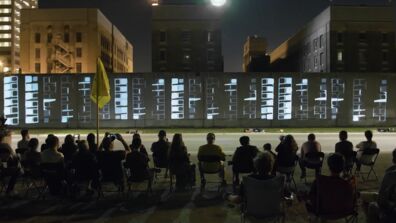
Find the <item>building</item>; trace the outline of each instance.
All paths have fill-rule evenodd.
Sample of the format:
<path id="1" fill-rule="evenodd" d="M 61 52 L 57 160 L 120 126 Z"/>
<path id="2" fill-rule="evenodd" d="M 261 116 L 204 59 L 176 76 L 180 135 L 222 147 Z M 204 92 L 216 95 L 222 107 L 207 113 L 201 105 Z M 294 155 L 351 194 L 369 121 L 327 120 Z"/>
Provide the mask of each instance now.
<path id="1" fill-rule="evenodd" d="M 57 9 L 46 9 L 22 10 L 21 39 L 21 48 L 24 49 L 21 53 L 21 63 L 22 73 L 91 73 L 96 71 L 96 58 L 101 58 L 107 70 L 117 73 L 122 72 L 133 72 L 133 48 L 131 44 L 123 35 L 98 9 L 90 8 L 63 9 L 59 8 Z"/>
<path id="2" fill-rule="evenodd" d="M 100 8 L 101 4 L 104 0 L 39 0 L 38 4 L 38 8 Z"/>
<path id="3" fill-rule="evenodd" d="M 270 58 L 268 54 L 267 53 L 267 41 L 265 38 L 257 36 L 249 36 L 246 41 L 244 45 L 243 58 L 243 71 L 246 72 L 262 72 L 269 71 L 270 69 Z"/>
<path id="4" fill-rule="evenodd" d="M 37 0 L 1 0 L 0 3 L 0 72 L 4 72 L 8 73 L 10 72 L 15 73 L 19 72 L 20 66 L 20 36 L 21 10 L 27 8 L 37 8 Z"/>
<path id="5" fill-rule="evenodd" d="M 159 1 L 153 0 L 152 5 L 152 72 L 175 72 L 179 71 L 192 72 L 206 72 L 208 71 L 223 72 L 223 63 L 220 18 L 223 10 L 209 5 L 203 1 L 184 1 L 170 0 Z"/>
<path id="6" fill-rule="evenodd" d="M 387 6 L 346 6 L 334 5 L 327 8 L 296 34 L 283 43 L 271 52 L 271 65 L 275 71 L 318 72 L 396 72 L 395 27 L 394 8 Z"/>

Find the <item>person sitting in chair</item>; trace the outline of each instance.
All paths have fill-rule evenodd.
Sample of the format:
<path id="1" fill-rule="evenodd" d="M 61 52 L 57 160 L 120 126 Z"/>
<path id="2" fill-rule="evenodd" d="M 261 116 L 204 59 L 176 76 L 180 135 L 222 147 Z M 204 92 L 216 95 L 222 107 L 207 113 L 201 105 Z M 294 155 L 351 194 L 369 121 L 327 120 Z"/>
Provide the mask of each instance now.
<path id="1" fill-rule="evenodd" d="M 247 136 L 242 136 L 239 141 L 240 141 L 241 146 L 237 148 L 233 156 L 232 162 L 233 166 L 234 184 L 237 185 L 239 184 L 239 173 L 250 173 L 255 171 L 253 161 L 256 156 L 259 152 L 256 146 L 254 146 L 250 145 L 250 138 Z"/>
<path id="2" fill-rule="evenodd" d="M 30 138 L 29 132 L 28 129 L 23 129 L 22 131 L 21 129 L 21 134 L 22 138 L 17 144 L 17 148 L 16 152 L 22 155 L 28 150 L 28 145 Z"/>
<path id="3" fill-rule="evenodd" d="M 301 148 L 300 158 L 299 160 L 299 164 L 301 171 L 301 178 L 305 178 L 306 176 L 307 155 L 308 154 L 312 154 L 316 153 L 321 152 L 321 147 L 320 143 L 316 141 L 316 136 L 312 133 L 308 135 L 308 141 L 303 144 Z M 320 174 L 319 173 L 319 169 L 316 169 L 316 175 Z"/>
<path id="4" fill-rule="evenodd" d="M 356 163 L 356 171 L 359 172 L 361 168 L 361 165 L 360 160 L 361 156 L 365 150 L 374 149 L 378 148 L 376 142 L 372 140 L 373 136 L 373 134 L 371 130 L 366 130 L 365 133 L 364 133 L 367 140 L 365 141 L 363 141 L 356 145 L 356 148 L 358 148 L 355 161 Z"/>
<path id="5" fill-rule="evenodd" d="M 75 170 L 75 180 L 80 181 L 88 181 L 89 183 L 89 188 L 97 189 L 97 188 L 99 181 L 98 163 L 95 155 L 89 151 L 89 147 L 87 141 L 83 140 L 79 140 L 77 144 L 78 148 L 78 152 L 75 153 L 72 158 L 72 166 Z"/>
<path id="6" fill-rule="evenodd" d="M 164 130 L 160 130 L 158 134 L 158 141 L 153 143 L 151 147 L 151 150 L 155 167 L 162 168 L 168 168 L 169 164 L 168 160 L 169 158 L 170 143 L 168 141 L 166 137 L 166 133 Z"/>
<path id="7" fill-rule="evenodd" d="M 17 179 L 20 175 L 21 174 L 21 170 L 19 166 L 19 159 L 17 155 L 15 154 L 10 145 L 12 135 L 12 131 L 5 130 L 5 131 L 0 133 L 0 179 L 4 177 L 10 177 L 5 191 L 7 196 L 10 196 L 14 194 L 14 187 L 16 183 Z"/>

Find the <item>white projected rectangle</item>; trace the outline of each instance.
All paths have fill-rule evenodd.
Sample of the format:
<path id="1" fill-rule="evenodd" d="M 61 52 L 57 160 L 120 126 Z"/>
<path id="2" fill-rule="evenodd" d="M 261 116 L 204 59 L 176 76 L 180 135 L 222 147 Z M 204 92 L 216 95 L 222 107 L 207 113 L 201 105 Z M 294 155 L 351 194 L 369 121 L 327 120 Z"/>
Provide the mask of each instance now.
<path id="1" fill-rule="evenodd" d="M 293 89 L 292 85 L 293 79 L 290 77 L 280 77 L 278 81 L 278 120 L 287 120 L 292 119 L 292 95 Z"/>

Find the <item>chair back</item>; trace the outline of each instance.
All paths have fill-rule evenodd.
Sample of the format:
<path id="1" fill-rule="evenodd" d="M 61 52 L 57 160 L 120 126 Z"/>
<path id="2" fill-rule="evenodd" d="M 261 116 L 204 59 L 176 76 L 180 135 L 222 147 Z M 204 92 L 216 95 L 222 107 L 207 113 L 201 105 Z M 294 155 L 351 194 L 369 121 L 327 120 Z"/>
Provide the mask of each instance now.
<path id="1" fill-rule="evenodd" d="M 205 173 L 211 174 L 212 173 L 217 173 L 220 171 L 221 165 L 221 159 L 219 156 L 211 155 L 202 155 L 204 156 L 199 156 L 199 165 L 202 171 Z M 210 167 L 210 168 L 208 167 L 209 165 Z"/>
<path id="2" fill-rule="evenodd" d="M 354 177 L 349 180 L 345 180 L 341 178 L 319 175 L 316 180 L 317 188 L 316 201 L 316 205 L 315 210 L 316 214 L 330 220 L 343 218 L 352 214 L 356 211 L 356 181 Z"/>
<path id="3" fill-rule="evenodd" d="M 324 158 L 324 153 L 322 152 L 312 152 L 305 154 L 304 160 L 306 164 L 306 167 L 311 169 L 315 169 L 319 167 L 322 167 Z"/>
<path id="4" fill-rule="evenodd" d="M 380 150 L 377 148 L 375 149 L 366 149 L 362 151 L 358 151 L 361 152 L 361 155 L 359 160 L 362 165 L 367 165 L 369 166 L 374 165 L 379 154 Z"/>
<path id="5" fill-rule="evenodd" d="M 259 218 L 271 217 L 278 215 L 282 213 L 281 202 L 283 194 L 283 190 L 284 186 L 285 178 L 284 176 L 277 176 L 273 178 L 268 180 L 260 180 L 250 177 L 244 177 L 243 180 L 245 198 L 245 214 Z"/>

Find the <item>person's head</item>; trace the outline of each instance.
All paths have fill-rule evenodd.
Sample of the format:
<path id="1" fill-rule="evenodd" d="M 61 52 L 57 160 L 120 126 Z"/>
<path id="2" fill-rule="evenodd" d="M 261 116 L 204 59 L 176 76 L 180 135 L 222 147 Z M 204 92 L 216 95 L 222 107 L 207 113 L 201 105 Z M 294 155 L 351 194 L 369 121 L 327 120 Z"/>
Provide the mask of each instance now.
<path id="1" fill-rule="evenodd" d="M 48 134 L 46 139 L 45 142 L 47 145 L 47 140 L 50 138 L 56 136 L 53 134 Z"/>
<path id="2" fill-rule="evenodd" d="M 67 144 L 74 144 L 74 137 L 73 136 L 69 134 L 68 136 L 67 134 L 64 140 L 64 143 Z"/>
<path id="3" fill-rule="evenodd" d="M 396 163 L 396 149 L 394 149 L 392 153 L 392 160 L 395 165 Z"/>
<path id="4" fill-rule="evenodd" d="M 39 143 L 38 139 L 36 138 L 31 138 L 28 143 L 28 148 L 29 146 L 30 150 L 34 151 L 38 151 L 37 150 Z"/>
<path id="5" fill-rule="evenodd" d="M 347 131 L 343 131 L 345 130 L 339 132 L 339 138 L 342 142 L 343 141 L 347 140 L 348 136 L 348 135 Z"/>
<path id="6" fill-rule="evenodd" d="M 215 140 L 215 134 L 213 133 L 208 133 L 206 139 L 207 139 L 207 143 L 209 144 L 213 144 Z"/>
<path id="7" fill-rule="evenodd" d="M 114 142 L 112 141 L 114 141 L 112 137 L 105 137 L 102 142 L 102 146 L 105 151 L 112 151 L 114 147 Z"/>
<path id="8" fill-rule="evenodd" d="M 263 145 L 263 149 L 266 151 L 271 151 L 272 147 L 270 143 L 267 143 Z"/>
<path id="9" fill-rule="evenodd" d="M 271 173 L 273 166 L 274 162 L 273 158 L 268 152 L 264 152 L 257 157 L 254 162 L 255 169 L 257 170 L 260 175 L 268 175 Z"/>
<path id="10" fill-rule="evenodd" d="M 178 147 L 184 146 L 183 137 L 182 139 L 182 134 L 178 133 L 177 133 L 175 134 L 174 135 L 172 141 L 172 146 L 173 148 Z"/>
<path id="11" fill-rule="evenodd" d="M 134 133 L 132 139 L 132 140 L 136 138 L 140 138 L 141 140 L 141 137 L 139 133 Z"/>
<path id="12" fill-rule="evenodd" d="M 137 150 L 141 147 L 142 143 L 140 138 L 136 138 L 132 140 L 132 143 L 130 147 L 131 147 L 131 150 Z"/>
<path id="13" fill-rule="evenodd" d="M 334 153 L 330 155 L 327 160 L 328 166 L 332 175 L 336 175 L 337 176 L 343 171 L 345 162 L 344 159 L 343 155 L 336 153 Z"/>
<path id="14" fill-rule="evenodd" d="M 91 133 L 90 132 L 87 136 L 87 142 L 90 144 L 95 144 L 96 143 L 95 140 L 96 139 L 95 134 Z"/>
<path id="15" fill-rule="evenodd" d="M 20 132 L 23 139 L 29 139 L 30 138 L 28 129 L 22 129 L 21 132 Z"/>
<path id="16" fill-rule="evenodd" d="M 291 135 L 286 135 L 283 140 L 282 143 L 287 146 L 292 147 L 297 147 L 297 144 L 293 136 Z"/>
<path id="17" fill-rule="evenodd" d="M 312 133 L 308 135 L 308 141 L 312 141 L 310 142 L 315 141 L 316 137 L 315 134 Z"/>
<path id="18" fill-rule="evenodd" d="M 158 138 L 161 139 L 163 139 L 163 141 L 166 137 L 166 131 L 164 130 L 160 130 L 158 134 Z"/>
<path id="19" fill-rule="evenodd" d="M 12 139 L 12 132 L 9 130 L 3 130 L 5 131 L 1 131 L 0 134 L 0 143 L 4 143 L 10 145 L 11 145 Z"/>
<path id="20" fill-rule="evenodd" d="M 284 140 L 285 136 L 284 135 L 280 135 L 279 138 L 280 142 L 282 142 Z"/>
<path id="21" fill-rule="evenodd" d="M 77 143 L 78 148 L 80 152 L 84 151 L 88 151 L 89 149 L 88 145 L 86 140 L 79 140 Z"/>
<path id="22" fill-rule="evenodd" d="M 370 130 L 366 130 L 365 132 L 365 136 L 367 140 L 368 141 L 372 141 L 373 135 L 372 131 Z"/>
<path id="23" fill-rule="evenodd" d="M 249 145 L 250 141 L 250 138 L 247 136 L 243 136 L 241 137 L 240 137 L 239 141 L 242 146 L 246 146 Z"/>
<path id="24" fill-rule="evenodd" d="M 51 136 L 46 139 L 47 148 L 50 149 L 57 150 L 59 147 L 59 138 L 53 135 Z"/>

